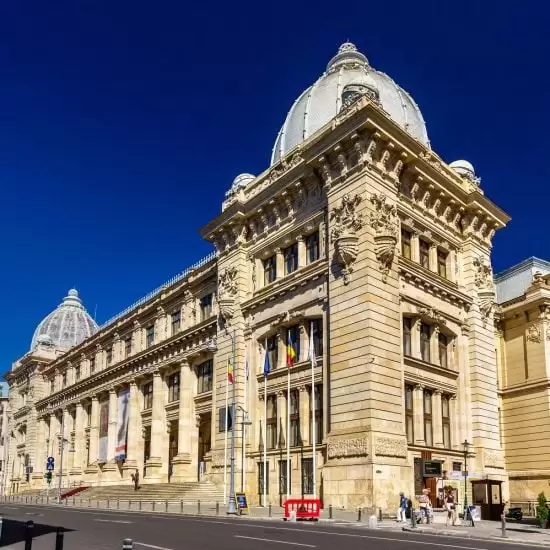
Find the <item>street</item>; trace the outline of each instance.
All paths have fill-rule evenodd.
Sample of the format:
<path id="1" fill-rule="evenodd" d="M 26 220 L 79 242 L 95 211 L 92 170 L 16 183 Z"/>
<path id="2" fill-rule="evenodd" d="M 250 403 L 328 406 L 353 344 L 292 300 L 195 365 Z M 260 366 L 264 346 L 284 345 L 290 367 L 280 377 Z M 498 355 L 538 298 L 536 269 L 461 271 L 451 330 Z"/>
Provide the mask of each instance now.
<path id="1" fill-rule="evenodd" d="M 285 523 L 280 520 L 265 521 L 246 518 L 214 518 L 125 512 L 103 511 L 21 505 L 0 505 L 0 512 L 4 517 L 3 535 L 0 547 L 10 550 L 24 549 L 23 537 L 25 521 L 34 520 L 36 537 L 33 543 L 32 550 L 55 550 L 55 528 L 62 527 L 66 529 L 64 550 L 121 550 L 123 538 L 132 538 L 135 549 L 172 550 L 255 550 L 261 545 L 265 549 L 302 548 L 316 548 L 320 550 L 333 550 L 338 544 L 345 544 L 347 550 L 356 550 L 368 548 L 379 550 L 405 550 L 420 545 L 434 549 L 481 550 L 502 550 L 504 541 L 478 540 L 369 529 L 350 525 L 326 523 Z M 505 543 L 505 547 L 511 550 L 525 548 L 526 544 Z"/>

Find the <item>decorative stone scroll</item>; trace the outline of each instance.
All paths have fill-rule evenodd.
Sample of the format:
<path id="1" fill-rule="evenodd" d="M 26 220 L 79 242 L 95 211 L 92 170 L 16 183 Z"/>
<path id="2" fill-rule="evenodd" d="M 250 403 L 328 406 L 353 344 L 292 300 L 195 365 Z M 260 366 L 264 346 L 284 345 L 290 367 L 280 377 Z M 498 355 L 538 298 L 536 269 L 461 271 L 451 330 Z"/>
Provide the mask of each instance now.
<path id="1" fill-rule="evenodd" d="M 540 343 L 541 341 L 541 332 L 538 323 L 530 323 L 527 329 L 526 337 L 527 341 L 534 343 Z"/>
<path id="2" fill-rule="evenodd" d="M 299 147 L 295 153 L 288 157 L 281 159 L 278 165 L 272 169 L 268 176 L 268 180 L 270 183 L 276 180 L 280 177 L 285 173 L 299 164 L 303 161 Z"/>
<path id="3" fill-rule="evenodd" d="M 478 288 L 483 289 L 493 289 L 493 272 L 489 263 L 481 256 L 473 260 L 473 264 L 476 270 L 475 275 L 475 283 Z"/>
<path id="4" fill-rule="evenodd" d="M 359 195 L 351 196 L 346 194 L 342 199 L 339 207 L 334 208 L 330 216 L 330 220 L 334 224 L 331 234 L 335 249 L 335 257 L 336 261 L 341 268 L 344 279 L 344 284 L 349 284 L 352 265 L 358 256 L 358 239 L 357 232 L 363 227 L 363 222 L 362 215 L 357 212 L 357 206 L 362 200 Z"/>
<path id="5" fill-rule="evenodd" d="M 446 321 L 438 310 L 430 307 L 423 307 L 418 310 L 418 314 L 426 318 L 431 322 L 435 324 L 441 325 L 445 325 Z"/>
<path id="6" fill-rule="evenodd" d="M 374 243 L 375 241 L 375 254 L 381 270 L 383 274 L 383 281 L 386 282 L 388 274 L 392 267 L 397 241 L 398 229 L 399 225 L 396 206 L 387 202 L 387 197 L 382 194 L 373 194 L 370 199 L 375 207 L 375 211 L 371 213 L 370 220 L 370 224 L 375 230 Z"/>
<path id="7" fill-rule="evenodd" d="M 374 451 L 377 456 L 381 456 L 403 458 L 407 458 L 407 445 L 405 441 L 400 439 L 395 439 L 383 437 L 379 437 L 375 439 Z"/>
<path id="8" fill-rule="evenodd" d="M 234 267 L 229 267 L 220 272 L 218 283 L 218 298 L 219 314 L 223 321 L 227 323 L 234 316 L 235 302 L 235 297 L 237 293 L 237 284 L 236 280 L 237 276 L 237 269 Z"/>
<path id="9" fill-rule="evenodd" d="M 358 438 L 356 439 L 345 439 L 328 442 L 328 459 L 362 456 L 368 456 L 368 442 L 367 438 Z"/>

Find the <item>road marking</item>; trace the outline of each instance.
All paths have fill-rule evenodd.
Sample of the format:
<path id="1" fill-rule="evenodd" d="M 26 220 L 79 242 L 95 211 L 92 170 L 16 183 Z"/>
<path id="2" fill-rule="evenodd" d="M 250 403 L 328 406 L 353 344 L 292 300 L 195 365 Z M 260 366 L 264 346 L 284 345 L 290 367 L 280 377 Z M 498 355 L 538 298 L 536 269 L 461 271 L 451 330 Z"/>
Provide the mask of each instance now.
<path id="1" fill-rule="evenodd" d="M 18 507 L 2 506 L 2 508 L 14 510 L 18 510 L 19 509 Z"/>
<path id="2" fill-rule="evenodd" d="M 101 522 L 114 523 L 125 524 L 129 524 L 133 523 L 131 521 L 119 520 L 98 519 L 94 519 L 94 521 Z"/>
<path id="3" fill-rule="evenodd" d="M 315 545 L 299 543 L 293 542 L 270 539 L 253 537 L 238 535 L 233 536 L 237 538 L 253 540 L 267 542 L 277 543 L 282 544 L 293 545 L 297 546 L 315 548 L 316 546 Z"/>
<path id="4" fill-rule="evenodd" d="M 172 550 L 169 548 L 163 547 L 149 544 L 143 543 L 138 542 L 134 541 L 133 544 L 136 545 L 154 549 L 157 550 Z"/>

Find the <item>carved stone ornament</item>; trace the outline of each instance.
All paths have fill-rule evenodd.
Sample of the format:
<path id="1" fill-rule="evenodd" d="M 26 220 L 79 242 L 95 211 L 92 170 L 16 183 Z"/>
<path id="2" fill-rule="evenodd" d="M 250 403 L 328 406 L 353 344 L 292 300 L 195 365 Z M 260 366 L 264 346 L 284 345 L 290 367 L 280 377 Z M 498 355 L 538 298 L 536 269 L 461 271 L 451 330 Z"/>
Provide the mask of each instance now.
<path id="1" fill-rule="evenodd" d="M 303 161 L 299 148 L 291 156 L 283 158 L 276 167 L 273 168 L 269 174 L 268 179 L 269 183 L 275 181 L 285 173 L 299 164 Z"/>
<path id="2" fill-rule="evenodd" d="M 493 289 L 493 274 L 492 269 L 489 263 L 488 263 L 484 258 L 481 257 L 474 259 L 473 264 L 476 269 L 475 278 L 475 282 L 476 286 L 482 289 L 485 288 Z"/>
<path id="3" fill-rule="evenodd" d="M 445 325 L 446 321 L 438 310 L 429 307 L 425 307 L 418 310 L 419 315 L 424 316 L 430 323 Z"/>
<path id="4" fill-rule="evenodd" d="M 226 268 L 220 273 L 218 283 L 218 296 L 226 298 L 235 297 L 237 293 L 237 284 L 236 280 L 237 276 L 237 269 L 233 267 Z"/>
<path id="5" fill-rule="evenodd" d="M 224 455 L 223 451 L 217 451 L 219 452 L 214 452 L 212 453 L 211 464 L 212 468 L 223 468 L 224 466 Z"/>
<path id="6" fill-rule="evenodd" d="M 387 276 L 392 266 L 395 254 L 395 248 L 397 244 L 398 227 L 399 226 L 396 206 L 387 202 L 387 198 L 382 194 L 377 195 L 373 194 L 370 199 L 376 209 L 370 214 L 370 224 L 375 230 L 374 243 L 375 241 L 375 254 L 378 261 L 380 269 L 383 273 L 383 281 L 387 281 Z"/>
<path id="7" fill-rule="evenodd" d="M 375 439 L 374 451 L 377 456 L 382 456 L 402 458 L 407 458 L 407 445 L 405 441 L 400 439 L 395 439 L 383 437 L 380 437 Z"/>
<path id="8" fill-rule="evenodd" d="M 500 469 L 504 469 L 504 460 L 501 452 L 497 450 L 484 450 L 483 457 L 484 455 L 484 466 L 494 468 Z"/>
<path id="9" fill-rule="evenodd" d="M 362 199 L 358 194 L 353 197 L 345 194 L 339 207 L 334 208 L 329 218 L 334 225 L 331 232 L 331 236 L 334 243 L 336 261 L 341 268 L 344 279 L 344 284 L 350 283 L 351 266 L 356 259 L 358 254 L 358 239 L 357 232 L 362 228 L 363 224 L 362 215 L 357 212 L 357 207 Z"/>
<path id="10" fill-rule="evenodd" d="M 219 314 L 223 321 L 227 322 L 233 317 L 235 308 L 235 302 L 234 298 L 224 298 L 226 297 L 218 299 Z"/>
<path id="11" fill-rule="evenodd" d="M 368 452 L 368 442 L 367 438 L 359 438 L 355 439 L 347 439 L 332 441 L 328 441 L 328 458 L 330 459 L 350 457 L 361 456 L 367 456 Z"/>
<path id="12" fill-rule="evenodd" d="M 495 294 L 491 289 L 486 291 L 481 291 L 478 293 L 479 303 L 479 308 L 484 324 L 491 313 L 495 303 Z"/>
<path id="13" fill-rule="evenodd" d="M 527 329 L 526 337 L 527 341 L 534 343 L 540 343 L 541 341 L 541 332 L 539 327 L 537 323 L 530 323 Z"/>

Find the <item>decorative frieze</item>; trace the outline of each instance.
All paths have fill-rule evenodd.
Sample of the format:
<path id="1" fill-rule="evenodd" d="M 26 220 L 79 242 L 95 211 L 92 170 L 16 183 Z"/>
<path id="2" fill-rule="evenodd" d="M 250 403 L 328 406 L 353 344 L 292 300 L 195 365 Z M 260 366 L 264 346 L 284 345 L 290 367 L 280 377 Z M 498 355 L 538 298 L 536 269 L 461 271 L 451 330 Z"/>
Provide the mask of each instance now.
<path id="1" fill-rule="evenodd" d="M 380 456 L 403 458 L 407 458 L 407 445 L 406 440 L 383 437 L 378 437 L 375 439 L 374 450 L 375 455 Z"/>
<path id="2" fill-rule="evenodd" d="M 351 457 L 364 456 L 368 456 L 368 442 L 367 438 L 358 438 L 354 439 L 344 439 L 328 442 L 328 458 L 331 459 Z"/>

